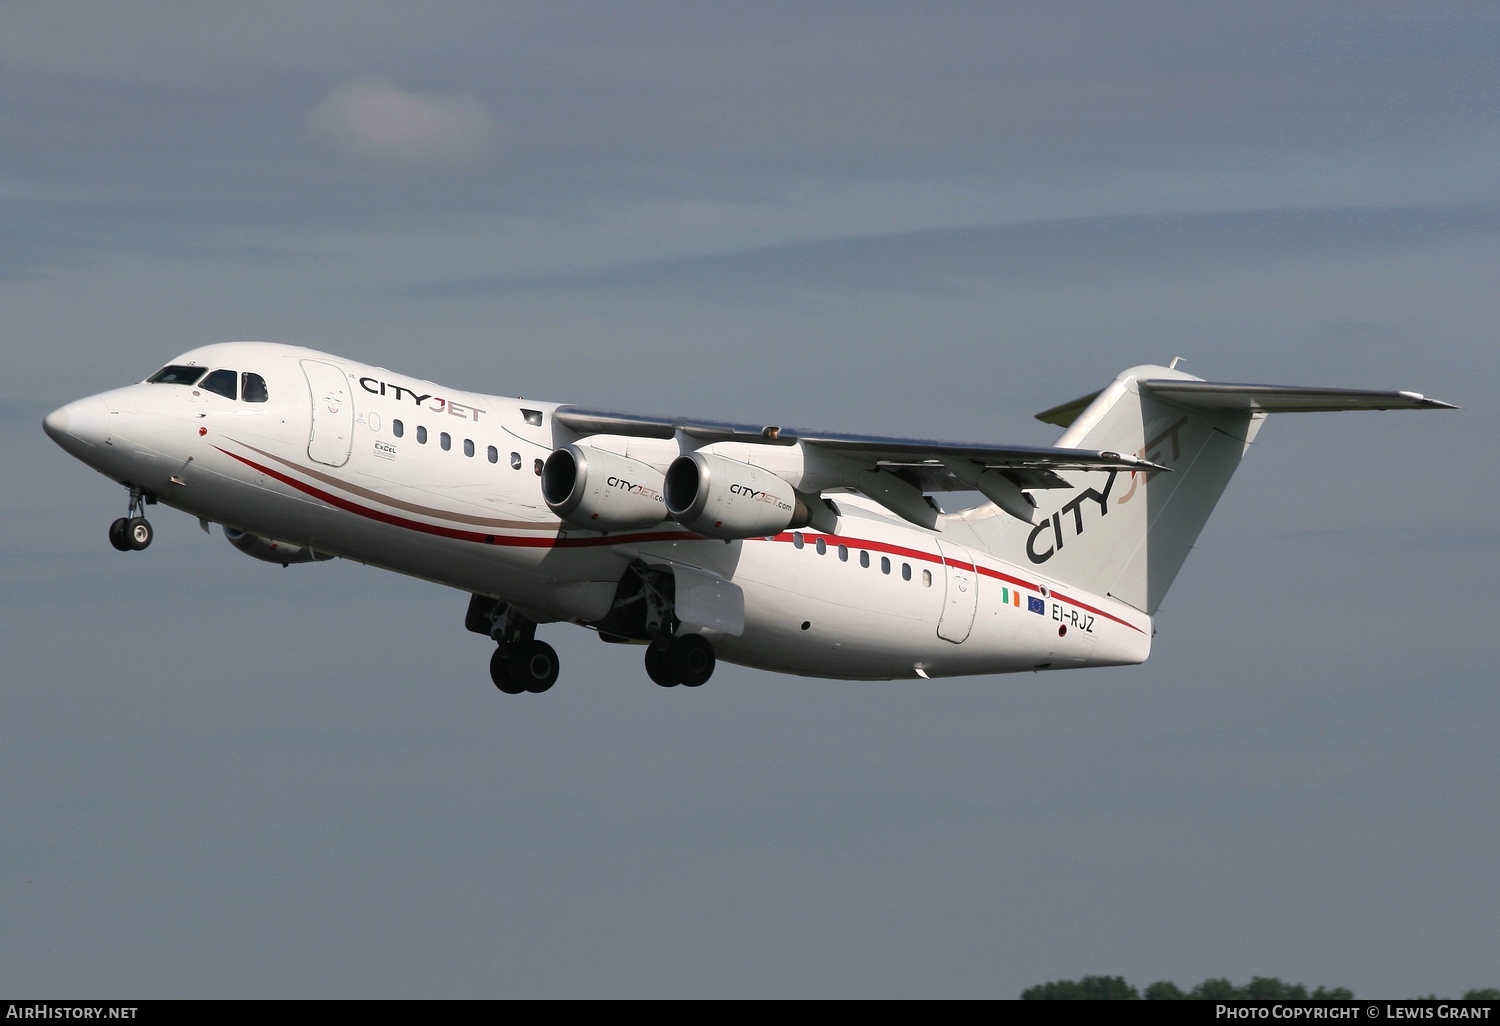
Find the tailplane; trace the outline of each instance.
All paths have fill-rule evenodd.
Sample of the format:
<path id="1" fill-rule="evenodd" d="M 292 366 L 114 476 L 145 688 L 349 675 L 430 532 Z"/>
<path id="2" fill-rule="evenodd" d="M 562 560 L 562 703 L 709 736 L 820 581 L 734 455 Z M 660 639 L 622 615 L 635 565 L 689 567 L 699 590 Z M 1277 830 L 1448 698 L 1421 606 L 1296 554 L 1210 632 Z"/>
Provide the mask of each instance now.
<path id="1" fill-rule="evenodd" d="M 959 515 L 994 555 L 1090 592 L 1111 596 L 1153 616 L 1268 413 L 1453 407 L 1410 392 L 1381 392 L 1207 382 L 1167 366 L 1143 365 L 1126 370 L 1100 391 L 1040 413 L 1037 418 L 1066 428 L 1056 447 L 1126 452 L 1166 467 L 1167 471 L 1069 472 L 1070 488 L 1032 491 L 1041 515 L 1030 526 L 1007 516 Z"/>

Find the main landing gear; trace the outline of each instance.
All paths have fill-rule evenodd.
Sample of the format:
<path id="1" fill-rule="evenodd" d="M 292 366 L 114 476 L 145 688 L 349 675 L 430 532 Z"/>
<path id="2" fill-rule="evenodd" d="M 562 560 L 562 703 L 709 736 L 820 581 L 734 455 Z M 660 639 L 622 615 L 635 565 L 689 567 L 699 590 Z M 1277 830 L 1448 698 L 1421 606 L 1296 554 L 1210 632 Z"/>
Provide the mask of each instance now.
<path id="1" fill-rule="evenodd" d="M 662 687 L 698 687 L 705 683 L 715 670 L 716 658 L 712 644 L 700 635 L 676 635 L 681 625 L 675 613 L 675 577 L 670 568 L 652 566 L 638 560 L 633 562 L 620 583 L 616 598 L 607 617 L 595 625 L 602 640 L 617 642 L 646 641 L 647 645 L 644 662 L 648 678 Z"/>
<path id="2" fill-rule="evenodd" d="M 154 530 L 144 515 L 146 504 L 155 502 L 156 498 L 131 485 L 127 516 L 116 520 L 109 526 L 108 535 L 111 546 L 120 551 L 146 550 L 153 540 Z"/>
<path id="3" fill-rule="evenodd" d="M 698 687 L 705 683 L 712 674 L 716 664 L 716 657 L 711 643 L 700 635 L 686 635 L 679 637 L 665 635 L 651 642 L 647 648 L 645 658 L 646 671 L 651 680 L 662 687 Z"/>
<path id="4" fill-rule="evenodd" d="M 495 686 L 505 694 L 542 693 L 552 687 L 558 677 L 559 665 L 556 651 L 549 645 L 534 638 L 536 623 L 504 603 L 475 594 L 471 600 L 465 623 L 467 629 L 493 638 L 498 645 L 490 660 L 490 675 Z"/>
<path id="5" fill-rule="evenodd" d="M 615 600 L 604 619 L 589 624 L 605 642 L 646 644 L 645 667 L 648 677 L 660 687 L 698 687 L 709 681 L 717 662 L 712 642 L 698 634 L 677 635 L 681 625 L 675 613 L 675 579 L 670 567 L 652 567 L 639 560 L 632 563 L 618 584 Z M 501 600 L 472 594 L 464 623 L 467 630 L 492 638 L 497 644 L 490 661 L 490 675 L 497 688 L 506 694 L 540 693 L 550 689 L 558 677 L 558 658 L 552 647 L 535 639 L 536 622 Z"/>

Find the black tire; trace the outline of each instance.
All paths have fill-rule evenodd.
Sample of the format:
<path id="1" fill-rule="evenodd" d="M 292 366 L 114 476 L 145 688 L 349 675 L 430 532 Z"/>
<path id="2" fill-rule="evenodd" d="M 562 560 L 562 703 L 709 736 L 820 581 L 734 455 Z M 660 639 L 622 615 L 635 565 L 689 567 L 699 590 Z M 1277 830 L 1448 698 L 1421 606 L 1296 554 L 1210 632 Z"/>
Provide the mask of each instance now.
<path id="1" fill-rule="evenodd" d="M 666 654 L 666 670 L 682 685 L 688 687 L 699 687 L 711 677 L 716 664 L 716 657 L 711 643 L 700 635 L 686 635 L 675 639 Z"/>
<path id="2" fill-rule="evenodd" d="M 148 520 L 143 517 L 136 517 L 129 520 L 125 530 L 124 537 L 130 549 L 137 551 L 146 549 L 152 542 L 154 535 L 154 531 Z"/>
<path id="3" fill-rule="evenodd" d="M 680 682 L 670 674 L 666 664 L 666 652 L 654 641 L 646 648 L 645 659 L 645 667 L 649 678 L 655 683 L 662 687 L 675 687 Z"/>
<path id="4" fill-rule="evenodd" d="M 511 675 L 509 661 L 503 657 L 502 650 L 497 647 L 490 661 L 490 674 L 493 682 L 500 691 L 507 694 L 519 694 L 524 692 L 524 686 L 516 682 Z"/>
<path id="5" fill-rule="evenodd" d="M 556 681 L 559 673 L 559 663 L 555 650 L 545 642 L 532 641 L 514 646 L 508 661 L 511 679 L 526 692 L 541 693 L 551 688 Z"/>
<path id="6" fill-rule="evenodd" d="M 126 533 L 129 522 L 128 518 L 118 518 L 108 528 L 108 538 L 113 548 L 120 551 L 130 551 L 131 547 L 126 539 Z"/>

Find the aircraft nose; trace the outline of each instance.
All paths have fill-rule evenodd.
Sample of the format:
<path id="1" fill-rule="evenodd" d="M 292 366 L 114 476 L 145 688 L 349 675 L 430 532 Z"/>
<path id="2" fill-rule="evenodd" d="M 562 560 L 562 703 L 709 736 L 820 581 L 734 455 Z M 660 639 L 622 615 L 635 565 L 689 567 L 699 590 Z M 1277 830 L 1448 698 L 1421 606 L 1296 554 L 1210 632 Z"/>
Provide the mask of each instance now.
<path id="1" fill-rule="evenodd" d="M 60 446 L 71 453 L 80 454 L 102 444 L 108 434 L 106 419 L 108 411 L 104 402 L 96 396 L 70 403 L 51 412 L 44 419 L 44 431 Z"/>
<path id="2" fill-rule="evenodd" d="M 68 407 L 64 406 L 53 411 L 44 418 L 44 430 L 54 441 L 61 442 L 62 438 L 67 434 L 70 420 Z"/>

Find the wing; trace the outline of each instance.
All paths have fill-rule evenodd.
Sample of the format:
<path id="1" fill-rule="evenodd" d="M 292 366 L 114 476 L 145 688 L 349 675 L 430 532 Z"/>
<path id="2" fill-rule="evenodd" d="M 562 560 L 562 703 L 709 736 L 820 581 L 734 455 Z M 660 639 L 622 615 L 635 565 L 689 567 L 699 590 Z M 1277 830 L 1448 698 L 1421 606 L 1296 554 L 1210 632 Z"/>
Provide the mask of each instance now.
<path id="1" fill-rule="evenodd" d="M 1162 470 L 1168 469 L 1124 453 L 1044 447 L 1004 446 L 949 441 L 840 434 L 682 418 L 668 419 L 564 406 L 554 412 L 556 422 L 581 435 L 603 433 L 667 439 L 680 433 L 705 444 L 723 441 L 786 446 L 805 445 L 875 468 L 894 471 L 925 491 L 965 490 L 973 487 L 951 471 L 950 461 L 967 461 L 978 471 L 996 470 L 1020 487 L 1032 489 L 1071 487 L 1059 471 Z"/>
<path id="2" fill-rule="evenodd" d="M 1059 475 L 1058 471 L 1159 470 L 1167 469 L 1131 455 L 1114 452 L 1044 447 L 1002 446 L 950 441 L 818 433 L 809 433 L 798 437 L 806 443 L 851 459 L 873 462 L 884 470 L 904 471 L 917 477 L 925 491 L 962 490 L 974 487 L 955 476 L 949 468 L 951 461 L 966 461 L 981 469 L 996 470 L 1022 488 L 1064 488 L 1073 486 Z"/>

